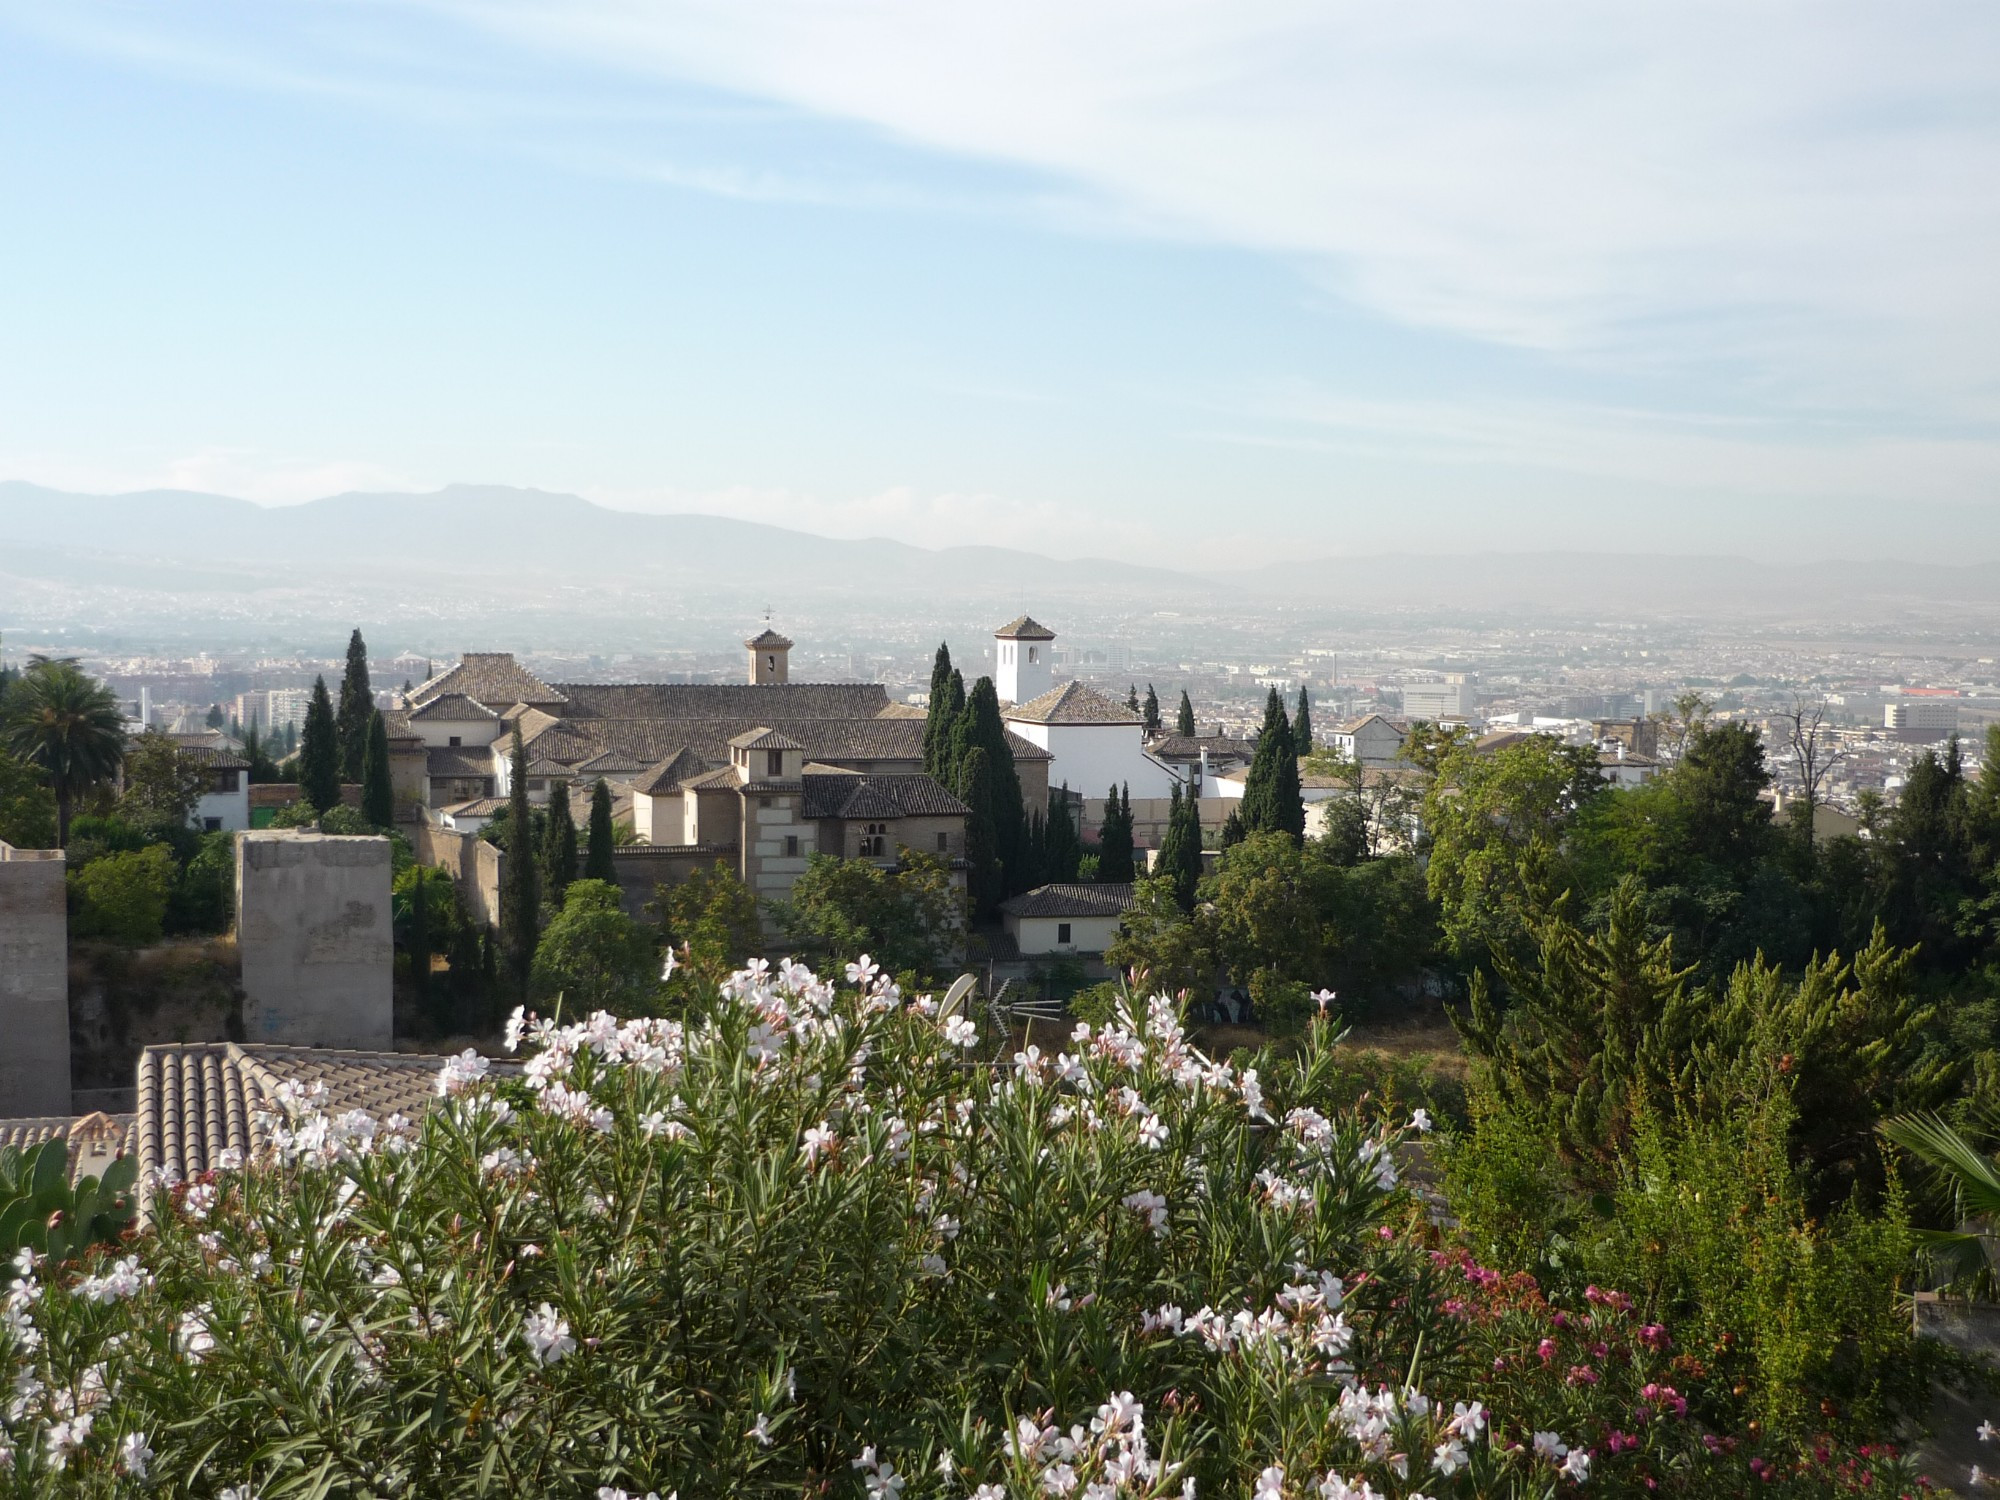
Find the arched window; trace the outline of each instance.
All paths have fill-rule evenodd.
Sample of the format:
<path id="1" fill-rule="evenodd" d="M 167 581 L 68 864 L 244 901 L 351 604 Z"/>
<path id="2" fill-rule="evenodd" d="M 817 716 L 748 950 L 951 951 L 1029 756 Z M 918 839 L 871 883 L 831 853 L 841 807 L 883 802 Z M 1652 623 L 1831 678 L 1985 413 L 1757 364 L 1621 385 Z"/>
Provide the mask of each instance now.
<path id="1" fill-rule="evenodd" d="M 886 855 L 887 829 L 885 823 L 869 823 L 864 826 L 859 852 L 861 857 L 882 857 Z"/>

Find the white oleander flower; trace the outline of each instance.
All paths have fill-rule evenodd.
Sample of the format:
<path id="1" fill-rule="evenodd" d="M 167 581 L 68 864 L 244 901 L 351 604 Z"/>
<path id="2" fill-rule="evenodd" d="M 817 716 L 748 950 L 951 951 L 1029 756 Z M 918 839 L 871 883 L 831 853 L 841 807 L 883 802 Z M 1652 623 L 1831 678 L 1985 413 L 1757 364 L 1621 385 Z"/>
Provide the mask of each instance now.
<path id="1" fill-rule="evenodd" d="M 571 1334 L 570 1325 L 545 1301 L 525 1320 L 521 1336 L 538 1365 L 548 1366 L 558 1362 L 576 1349 L 577 1343 Z"/>
<path id="2" fill-rule="evenodd" d="M 127 1433 L 119 1444 L 118 1463 L 121 1470 L 135 1479 L 146 1480 L 148 1467 L 155 1454 L 143 1432 Z"/>

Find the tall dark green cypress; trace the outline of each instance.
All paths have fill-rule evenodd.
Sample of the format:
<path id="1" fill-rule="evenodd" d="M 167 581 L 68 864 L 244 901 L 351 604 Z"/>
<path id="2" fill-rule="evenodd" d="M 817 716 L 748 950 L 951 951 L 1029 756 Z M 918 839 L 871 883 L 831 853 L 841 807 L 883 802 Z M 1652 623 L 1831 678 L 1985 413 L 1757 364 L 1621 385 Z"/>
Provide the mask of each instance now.
<path id="1" fill-rule="evenodd" d="M 394 827 L 395 806 L 385 722 L 380 711 L 371 710 L 361 777 L 363 815 L 371 825 L 385 830 Z"/>
<path id="2" fill-rule="evenodd" d="M 1127 705 L 1130 711 L 1136 714 L 1141 714 L 1141 707 L 1135 684 L 1128 684 L 1128 692 Z"/>
<path id="3" fill-rule="evenodd" d="M 1201 874 L 1201 836 L 1197 801 L 1191 794 L 1184 798 L 1177 782 L 1172 790 L 1168 825 L 1162 841 L 1156 873 L 1172 882 L 1176 901 L 1184 912 L 1192 911 L 1197 887 Z"/>
<path id="4" fill-rule="evenodd" d="M 936 748 L 937 765 L 930 773 L 948 790 L 955 790 L 959 779 L 958 757 L 962 754 L 958 725 L 967 704 L 967 692 L 961 672 L 954 667 L 949 674 L 945 688 Z"/>
<path id="5" fill-rule="evenodd" d="M 1187 737 L 1194 737 L 1198 732 L 1193 708 L 1187 691 L 1183 688 L 1177 713 L 1176 734 Z"/>
<path id="6" fill-rule="evenodd" d="M 612 799 L 607 783 L 599 777 L 593 789 L 589 822 L 587 853 L 584 874 L 586 878 L 616 883 L 616 869 L 613 853 L 616 846 L 612 815 Z"/>
<path id="7" fill-rule="evenodd" d="M 1240 811 L 1245 832 L 1284 831 L 1296 838 L 1303 838 L 1304 814 L 1295 739 L 1276 687 L 1270 690 L 1265 719 L 1247 777 Z"/>
<path id="8" fill-rule="evenodd" d="M 998 855 L 991 814 L 994 797 L 989 759 L 983 746 L 973 744 L 966 749 L 960 762 L 957 794 L 969 809 L 965 835 L 968 901 L 974 921 L 989 921 L 1004 893 L 1005 874 Z"/>
<path id="9" fill-rule="evenodd" d="M 526 759 L 518 722 L 513 727 L 510 755 L 508 848 L 502 891 L 502 936 L 509 975 L 518 991 L 525 993 L 539 936 L 539 882 L 531 810 L 527 794 Z"/>
<path id="10" fill-rule="evenodd" d="M 346 655 L 345 671 L 342 679 L 337 716 L 335 721 L 341 780 L 354 784 L 362 780 L 371 715 L 374 711 L 365 644 L 357 627 L 352 632 Z"/>
<path id="11" fill-rule="evenodd" d="M 1078 876 L 1082 852 L 1081 841 L 1070 804 L 1069 791 L 1066 784 L 1049 798 L 1045 838 L 1045 857 L 1049 881 L 1059 883 L 1074 882 Z"/>
<path id="12" fill-rule="evenodd" d="M 1035 889 L 1047 883 L 1049 878 L 1047 871 L 1047 823 L 1043 814 L 1038 811 L 1028 814 L 1022 846 L 1022 868 L 1017 878 L 1024 889 Z"/>
<path id="13" fill-rule="evenodd" d="M 1119 787 L 1114 784 L 1108 793 L 1104 818 L 1100 827 L 1099 844 L 1098 882 L 1106 884 L 1127 884 L 1135 878 L 1134 847 L 1134 826 L 1130 809 L 1128 785 L 1122 803 Z"/>
<path id="14" fill-rule="evenodd" d="M 323 813 L 339 803 L 341 779 L 333 709 L 323 676 L 316 678 L 306 715 L 299 753 L 298 777 L 302 797 L 316 812 Z"/>
<path id="15" fill-rule="evenodd" d="M 1232 809 L 1223 823 L 1218 840 L 1218 849 L 1227 850 L 1243 842 L 1247 835 L 1240 809 Z"/>
<path id="16" fill-rule="evenodd" d="M 1315 748 L 1310 713 L 1310 704 L 1306 687 L 1301 684 L 1296 714 L 1292 721 L 1292 729 L 1297 755 L 1301 757 L 1311 756 Z"/>
<path id="17" fill-rule="evenodd" d="M 988 812 L 995 852 L 1003 873 L 1003 883 L 1009 892 L 1025 889 L 1019 884 L 1022 842 L 1025 836 L 1026 820 L 1018 774 L 999 709 L 997 693 L 990 677 L 981 677 L 969 691 L 952 733 L 952 760 L 958 784 L 964 783 L 963 760 L 975 746 L 985 751 L 987 760 L 986 777 L 990 792 Z"/>
<path id="18" fill-rule="evenodd" d="M 577 878 L 578 860 L 578 835 L 571 811 L 567 781 L 558 779 L 553 782 L 541 842 L 541 878 L 544 897 L 551 906 L 560 909 L 567 887 Z"/>
<path id="19" fill-rule="evenodd" d="M 1153 684 L 1149 683 L 1148 690 L 1143 701 L 1142 712 L 1145 734 L 1150 737 L 1158 734 L 1162 727 L 1162 716 L 1159 700 Z"/>
<path id="20" fill-rule="evenodd" d="M 946 643 L 940 643 L 934 659 L 923 740 L 924 769 L 930 775 L 951 784 L 941 773 L 941 760 L 959 705 L 951 704 L 951 688 L 954 672 Z"/>

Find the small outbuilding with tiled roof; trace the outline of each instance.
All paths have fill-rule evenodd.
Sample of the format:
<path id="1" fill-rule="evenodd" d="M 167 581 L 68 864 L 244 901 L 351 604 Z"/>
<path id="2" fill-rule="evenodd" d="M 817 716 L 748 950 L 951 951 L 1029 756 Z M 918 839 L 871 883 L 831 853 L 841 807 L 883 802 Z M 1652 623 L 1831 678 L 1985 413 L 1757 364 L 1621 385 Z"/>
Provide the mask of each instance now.
<path id="1" fill-rule="evenodd" d="M 1023 956 L 1057 953 L 1102 954 L 1117 935 L 1125 915 L 1133 906 L 1134 888 L 1131 884 L 1054 883 L 1042 886 L 1003 901 L 1000 905 L 1004 928 Z"/>

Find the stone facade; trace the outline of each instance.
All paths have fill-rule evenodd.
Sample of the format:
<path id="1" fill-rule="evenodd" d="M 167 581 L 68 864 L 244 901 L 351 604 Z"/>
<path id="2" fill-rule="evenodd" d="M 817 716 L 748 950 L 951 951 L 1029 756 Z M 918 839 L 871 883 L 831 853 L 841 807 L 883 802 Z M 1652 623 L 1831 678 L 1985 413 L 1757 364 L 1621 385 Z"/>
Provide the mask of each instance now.
<path id="1" fill-rule="evenodd" d="M 68 1115 L 72 1107 L 69 1020 L 65 858 L 60 850 L 20 850 L 0 842 L 0 1035 L 0 1116 Z"/>
<path id="2" fill-rule="evenodd" d="M 264 830 L 237 838 L 236 897 L 246 1039 L 251 1042 L 354 1049 L 389 1049 L 393 1039 L 393 937 L 390 899 L 391 853 L 388 839 Z"/>

